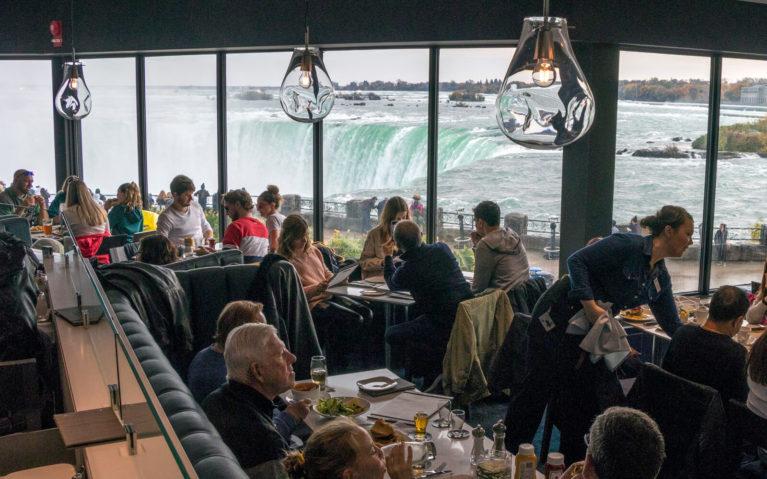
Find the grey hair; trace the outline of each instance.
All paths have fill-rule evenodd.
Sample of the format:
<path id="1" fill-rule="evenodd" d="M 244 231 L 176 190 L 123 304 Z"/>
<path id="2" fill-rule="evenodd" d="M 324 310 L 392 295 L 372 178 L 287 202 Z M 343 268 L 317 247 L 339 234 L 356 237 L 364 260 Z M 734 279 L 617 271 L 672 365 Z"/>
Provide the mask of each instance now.
<path id="1" fill-rule="evenodd" d="M 611 407 L 595 419 L 590 429 L 588 454 L 593 460 L 597 476 L 601 479 L 653 479 L 657 477 L 665 458 L 665 444 L 663 436 L 654 420 L 646 414 L 638 410 L 624 407 Z"/>
<path id="2" fill-rule="evenodd" d="M 230 332 L 225 343 L 224 355 L 227 371 L 227 378 L 246 384 L 250 384 L 250 376 L 249 371 L 251 363 L 263 361 L 268 343 L 273 337 L 277 337 L 277 330 L 272 325 L 260 323 L 247 323 L 237 327 Z"/>
<path id="3" fill-rule="evenodd" d="M 399 222 L 398 222 L 393 233 L 393 238 L 399 247 L 405 251 L 408 251 L 417 248 L 421 242 L 421 233 L 419 227 L 415 222 L 408 220 L 404 220 Z"/>

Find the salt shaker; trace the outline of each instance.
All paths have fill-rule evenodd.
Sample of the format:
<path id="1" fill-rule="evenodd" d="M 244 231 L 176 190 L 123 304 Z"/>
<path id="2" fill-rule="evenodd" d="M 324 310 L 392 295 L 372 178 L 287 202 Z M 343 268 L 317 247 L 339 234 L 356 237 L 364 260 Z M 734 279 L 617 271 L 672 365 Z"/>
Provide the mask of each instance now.
<path id="1" fill-rule="evenodd" d="M 472 429 L 471 433 L 473 438 L 473 447 L 471 453 L 471 465 L 476 467 L 478 460 L 484 456 L 486 452 L 484 446 L 485 431 L 479 423 L 476 428 Z"/>

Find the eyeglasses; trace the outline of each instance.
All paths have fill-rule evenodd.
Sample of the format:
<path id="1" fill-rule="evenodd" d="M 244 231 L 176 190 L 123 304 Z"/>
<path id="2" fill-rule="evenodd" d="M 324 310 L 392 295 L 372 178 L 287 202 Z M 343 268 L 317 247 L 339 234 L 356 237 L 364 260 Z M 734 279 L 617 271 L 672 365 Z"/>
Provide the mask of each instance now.
<path id="1" fill-rule="evenodd" d="M 590 443 L 590 433 L 586 433 L 585 435 L 584 433 L 584 442 L 587 447 L 587 449 Z"/>

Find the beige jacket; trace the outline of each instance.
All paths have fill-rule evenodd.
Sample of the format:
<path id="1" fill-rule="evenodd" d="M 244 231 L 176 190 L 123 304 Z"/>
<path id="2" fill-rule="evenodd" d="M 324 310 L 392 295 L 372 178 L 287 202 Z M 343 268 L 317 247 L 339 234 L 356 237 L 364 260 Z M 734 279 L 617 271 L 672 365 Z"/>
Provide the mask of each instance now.
<path id="1" fill-rule="evenodd" d="M 485 375 L 485 371 L 490 371 L 504 340 L 513 319 L 514 314 L 506 293 L 501 290 L 493 290 L 487 294 L 460 303 L 458 308 L 443 362 L 443 387 L 445 395 L 454 396 L 457 404 L 466 405 L 490 395 L 488 388 L 488 380 Z"/>
<path id="2" fill-rule="evenodd" d="M 383 275 L 383 264 L 385 256 L 383 252 L 382 245 L 390 239 L 381 226 L 379 225 L 370 230 L 367 236 L 361 253 L 359 262 L 363 279 L 370 277 Z"/>

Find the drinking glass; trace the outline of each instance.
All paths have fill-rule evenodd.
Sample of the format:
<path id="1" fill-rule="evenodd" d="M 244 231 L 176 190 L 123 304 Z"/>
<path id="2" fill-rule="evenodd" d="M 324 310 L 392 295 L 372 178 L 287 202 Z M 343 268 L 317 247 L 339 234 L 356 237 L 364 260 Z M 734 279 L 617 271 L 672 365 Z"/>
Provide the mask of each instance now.
<path id="1" fill-rule="evenodd" d="M 310 364 L 310 372 L 311 380 L 318 385 L 321 393 L 325 390 L 325 386 L 327 378 L 327 364 L 325 356 L 312 356 Z"/>
<path id="2" fill-rule="evenodd" d="M 48 237 L 52 236 L 53 229 L 52 220 L 50 219 L 44 219 L 42 222 L 44 236 Z"/>
<path id="3" fill-rule="evenodd" d="M 412 449 L 412 467 L 416 473 L 422 471 L 430 466 L 430 461 L 436 459 L 436 448 L 434 443 L 429 441 L 421 441 L 417 442 L 402 442 L 406 449 L 405 455 L 407 456 L 407 448 Z M 382 450 L 385 456 L 389 455 L 391 450 L 396 444 L 383 446 Z"/>
<path id="4" fill-rule="evenodd" d="M 736 336 L 736 341 L 745 346 L 747 345 L 750 338 L 750 327 L 746 327 L 744 326 L 739 330 Z"/>
<path id="5" fill-rule="evenodd" d="M 461 439 L 469 437 L 470 433 L 468 430 L 464 430 L 463 426 L 465 422 L 465 411 L 461 409 L 452 409 L 450 415 L 450 429 L 448 433 L 448 437 L 455 439 Z"/>
<path id="6" fill-rule="evenodd" d="M 450 427 L 450 408 L 451 404 L 449 400 L 447 403 L 441 407 L 438 411 L 438 417 L 432 421 L 432 426 L 438 428 L 442 429 Z"/>
<path id="7" fill-rule="evenodd" d="M 424 441 L 428 440 L 432 438 L 431 434 L 426 432 L 426 428 L 428 424 L 428 416 L 424 411 L 420 411 L 415 414 L 414 418 L 414 422 L 416 429 L 415 433 L 410 433 L 408 436 L 412 439 L 418 441 Z"/>
<path id="8" fill-rule="evenodd" d="M 477 479 L 511 479 L 512 475 L 512 468 L 511 466 L 512 458 L 511 454 L 506 451 L 490 451 L 479 459 L 477 466 Z"/>

